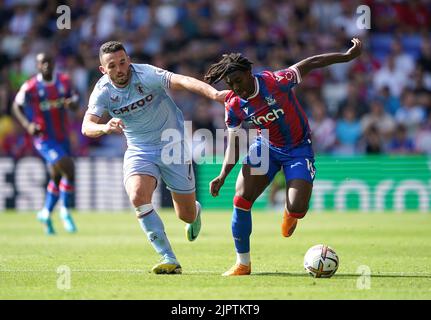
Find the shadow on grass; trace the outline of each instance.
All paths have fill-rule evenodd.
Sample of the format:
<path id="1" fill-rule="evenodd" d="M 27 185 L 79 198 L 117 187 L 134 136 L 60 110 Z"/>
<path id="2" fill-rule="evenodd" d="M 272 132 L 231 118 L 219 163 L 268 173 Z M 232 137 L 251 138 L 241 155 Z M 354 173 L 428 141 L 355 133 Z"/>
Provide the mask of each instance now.
<path id="1" fill-rule="evenodd" d="M 371 274 L 370 277 L 373 278 L 410 278 L 427 279 L 431 279 L 431 274 L 414 274 L 392 273 L 379 273 L 375 274 Z M 297 272 L 253 272 L 252 275 L 257 276 L 267 276 L 290 277 L 304 277 L 311 278 L 307 273 Z M 333 278 L 357 278 L 364 275 L 363 274 L 347 273 L 338 273 L 333 276 Z"/>

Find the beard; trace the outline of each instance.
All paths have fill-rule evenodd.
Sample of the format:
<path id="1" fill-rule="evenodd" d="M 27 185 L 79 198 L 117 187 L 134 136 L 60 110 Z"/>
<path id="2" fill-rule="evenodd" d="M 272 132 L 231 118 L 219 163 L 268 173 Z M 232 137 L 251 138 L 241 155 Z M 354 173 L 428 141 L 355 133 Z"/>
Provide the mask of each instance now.
<path id="1" fill-rule="evenodd" d="M 129 81 L 131 73 L 130 70 L 130 68 L 126 74 L 121 76 L 118 76 L 114 79 L 111 80 L 116 84 L 120 86 L 125 86 Z"/>
<path id="2" fill-rule="evenodd" d="M 129 80 L 129 76 L 128 75 L 124 75 L 126 76 L 118 77 L 114 80 L 113 81 L 114 83 L 118 85 L 123 86 L 127 84 Z"/>

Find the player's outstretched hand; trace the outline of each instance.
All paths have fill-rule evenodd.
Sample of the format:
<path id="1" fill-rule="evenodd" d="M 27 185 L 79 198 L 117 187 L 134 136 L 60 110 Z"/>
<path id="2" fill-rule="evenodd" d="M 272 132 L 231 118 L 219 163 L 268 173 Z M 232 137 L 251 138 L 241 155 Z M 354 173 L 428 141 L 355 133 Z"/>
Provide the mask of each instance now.
<path id="1" fill-rule="evenodd" d="M 105 129 L 104 127 L 103 131 L 105 134 L 118 133 L 120 134 L 123 133 L 123 129 L 125 128 L 124 124 L 122 120 L 117 118 L 111 118 L 108 123 L 105 124 Z"/>
<path id="2" fill-rule="evenodd" d="M 41 132 L 41 128 L 39 124 L 32 122 L 28 125 L 27 130 L 28 134 L 30 134 L 32 136 L 36 136 L 40 134 Z"/>
<path id="3" fill-rule="evenodd" d="M 225 180 L 223 177 L 219 176 L 218 176 L 210 182 L 210 192 L 213 197 L 214 197 L 218 196 L 219 192 L 219 191 L 223 185 Z"/>
<path id="4" fill-rule="evenodd" d="M 78 110 L 79 106 L 78 104 L 79 100 L 79 96 L 77 94 L 73 94 L 72 97 L 68 98 L 67 97 L 64 101 L 64 105 L 66 108 L 71 110 L 74 111 Z"/>
<path id="5" fill-rule="evenodd" d="M 349 60 L 353 60 L 354 59 L 360 55 L 362 51 L 362 45 L 361 41 L 357 38 L 353 38 L 351 41 L 353 44 L 351 48 L 346 52 L 347 57 L 348 55 Z"/>

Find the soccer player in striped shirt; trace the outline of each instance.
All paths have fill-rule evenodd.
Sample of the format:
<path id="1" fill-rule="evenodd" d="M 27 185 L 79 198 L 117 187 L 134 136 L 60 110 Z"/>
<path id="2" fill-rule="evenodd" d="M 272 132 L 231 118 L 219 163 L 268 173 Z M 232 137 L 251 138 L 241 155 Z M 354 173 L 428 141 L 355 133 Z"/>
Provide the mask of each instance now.
<path id="1" fill-rule="evenodd" d="M 286 179 L 286 202 L 282 224 L 282 235 L 288 237 L 292 235 L 299 219 L 304 217 L 308 209 L 315 175 L 314 156 L 311 140 L 311 134 L 306 114 L 296 98 L 292 89 L 312 70 L 333 64 L 347 62 L 359 56 L 361 52 L 361 43 L 358 38 L 352 38 L 352 47 L 346 53 L 328 53 L 307 58 L 286 69 L 273 72 L 269 71 L 253 74 L 250 61 L 238 53 L 225 54 L 221 60 L 210 67 L 205 77 L 209 83 L 216 83 L 223 79 L 232 91 L 225 98 L 225 121 L 229 131 L 228 146 L 221 172 L 210 184 L 210 191 L 213 196 L 217 196 L 227 176 L 238 160 L 239 155 L 238 130 L 243 122 L 247 122 L 258 129 L 259 134 L 265 129 L 269 137 L 260 134 L 250 148 L 248 156 L 244 159 L 242 168 L 237 179 L 232 220 L 232 230 L 237 256 L 236 264 L 222 275 L 228 276 L 239 275 L 247 275 L 251 273 L 250 251 L 250 237 L 252 228 L 251 209 L 254 202 L 271 182 L 278 171 L 282 168 Z M 258 164 L 254 159 L 266 147 L 269 156 Z"/>
<path id="2" fill-rule="evenodd" d="M 12 109 L 14 115 L 20 123 L 33 138 L 33 143 L 36 149 L 46 162 L 50 176 L 50 180 L 48 184 L 44 208 L 38 214 L 38 220 L 45 224 L 46 234 L 56 234 L 52 223 L 51 214 L 57 202 L 61 198 L 61 206 L 60 213 L 65 230 L 72 233 L 77 231 L 70 212 L 73 199 L 75 172 L 74 163 L 71 157 L 68 133 L 68 120 L 67 109 L 75 110 L 79 107 L 77 103 L 78 97 L 72 91 L 70 78 L 65 74 L 54 72 L 54 58 L 49 53 L 38 53 L 36 58 L 38 74 L 25 82 L 21 87 L 15 98 Z"/>

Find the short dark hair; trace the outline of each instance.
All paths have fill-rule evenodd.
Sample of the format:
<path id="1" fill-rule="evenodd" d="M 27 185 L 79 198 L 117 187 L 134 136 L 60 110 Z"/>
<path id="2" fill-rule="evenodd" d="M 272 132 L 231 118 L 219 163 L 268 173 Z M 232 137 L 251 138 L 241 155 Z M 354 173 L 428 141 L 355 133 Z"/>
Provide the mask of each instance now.
<path id="1" fill-rule="evenodd" d="M 127 53 L 122 43 L 118 41 L 109 41 L 103 44 L 102 44 L 99 50 L 99 56 L 100 60 L 103 54 L 112 53 L 123 50 L 123 51 Z"/>
<path id="2" fill-rule="evenodd" d="M 204 78 L 210 84 L 219 82 L 221 80 L 227 75 L 235 71 L 251 71 L 253 63 L 239 53 L 232 53 L 228 54 L 223 54 L 222 59 L 218 62 L 211 65 Z"/>

